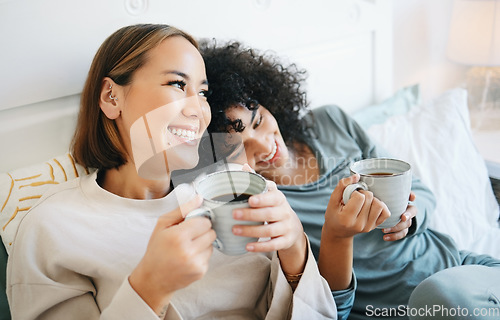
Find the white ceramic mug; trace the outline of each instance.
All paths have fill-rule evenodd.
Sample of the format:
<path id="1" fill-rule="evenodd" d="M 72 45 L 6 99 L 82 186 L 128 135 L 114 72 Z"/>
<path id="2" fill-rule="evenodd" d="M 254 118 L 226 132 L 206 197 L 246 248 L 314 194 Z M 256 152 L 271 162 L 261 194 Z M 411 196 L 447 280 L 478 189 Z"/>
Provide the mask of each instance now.
<path id="1" fill-rule="evenodd" d="M 343 201 L 346 204 L 354 191 L 361 189 L 371 191 L 375 197 L 386 204 L 391 214 L 392 215 L 376 228 L 389 228 L 394 226 L 399 223 L 401 214 L 404 213 L 408 205 L 412 181 L 411 166 L 406 162 L 401 160 L 385 158 L 373 158 L 371 159 L 366 159 L 355 162 L 350 166 L 351 173 L 360 175 L 360 179 L 358 183 L 347 186 L 343 194 Z"/>
<path id="2" fill-rule="evenodd" d="M 210 219 L 212 223 L 212 228 L 216 231 L 217 238 L 214 242 L 214 246 L 222 252 L 228 255 L 237 255 L 246 253 L 246 245 L 251 242 L 256 242 L 258 238 L 238 236 L 232 233 L 232 227 L 235 225 L 255 225 L 264 224 L 262 222 L 235 220 L 232 215 L 232 211 L 237 208 L 245 208 L 249 207 L 248 200 L 250 196 L 262 193 L 267 192 L 267 184 L 265 178 L 256 173 L 243 171 L 218 171 L 204 177 L 195 183 L 196 192 L 203 197 L 203 206 L 192 211 L 185 218 L 190 218 L 198 216 L 204 216 Z"/>

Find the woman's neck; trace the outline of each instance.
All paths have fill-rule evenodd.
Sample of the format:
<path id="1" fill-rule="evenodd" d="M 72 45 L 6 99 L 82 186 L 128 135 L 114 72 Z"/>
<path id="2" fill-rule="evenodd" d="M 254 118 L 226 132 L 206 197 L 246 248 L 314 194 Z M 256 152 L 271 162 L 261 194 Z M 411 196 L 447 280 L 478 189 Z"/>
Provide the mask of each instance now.
<path id="1" fill-rule="evenodd" d="M 104 189 L 112 193 L 125 198 L 137 199 L 141 200 L 146 199 L 154 199 L 161 198 L 170 193 L 171 187 L 170 178 L 163 180 L 147 180 L 140 177 L 134 167 L 126 164 L 118 168 L 101 171 L 99 172 L 97 180 L 98 184 Z"/>

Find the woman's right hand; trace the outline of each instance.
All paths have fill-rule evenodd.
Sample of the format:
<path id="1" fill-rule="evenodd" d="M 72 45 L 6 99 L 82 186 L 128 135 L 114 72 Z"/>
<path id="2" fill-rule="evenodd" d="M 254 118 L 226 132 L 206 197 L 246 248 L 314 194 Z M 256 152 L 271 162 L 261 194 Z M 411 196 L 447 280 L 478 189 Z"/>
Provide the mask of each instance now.
<path id="1" fill-rule="evenodd" d="M 359 233 L 365 233 L 370 231 L 387 219 L 390 215 L 388 208 L 383 202 L 374 197 L 372 192 L 363 190 L 353 192 L 350 199 L 347 204 L 343 204 L 342 196 L 345 189 L 348 185 L 355 183 L 359 181 L 359 175 L 353 175 L 341 180 L 334 190 L 330 198 L 325 214 L 325 226 L 324 231 L 337 238 L 341 238 L 352 237 Z"/>
<path id="2" fill-rule="evenodd" d="M 171 297 L 174 292 L 189 285 L 193 282 L 202 278 L 208 269 L 210 259 L 213 249 L 212 244 L 216 237 L 215 232 L 211 227 L 211 223 L 208 219 L 201 217 L 184 220 L 185 214 L 201 206 L 202 201 L 201 197 L 197 196 L 195 198 L 185 203 L 175 210 L 161 216 L 158 220 L 150 239 L 144 256 L 129 277 L 130 285 L 155 312 L 160 313 L 169 303 Z"/>
<path id="3" fill-rule="evenodd" d="M 322 231 L 318 265 L 321 274 L 328 282 L 332 290 L 342 290 L 347 288 L 351 285 L 352 281 L 353 245 L 354 235 L 370 231 L 387 219 L 390 215 L 388 208 L 383 202 L 375 198 L 371 192 L 363 190 L 353 192 L 350 199 L 347 204 L 342 203 L 343 193 L 346 187 L 359 181 L 359 175 L 353 175 L 339 181 L 330 198 L 325 214 L 325 221 Z"/>

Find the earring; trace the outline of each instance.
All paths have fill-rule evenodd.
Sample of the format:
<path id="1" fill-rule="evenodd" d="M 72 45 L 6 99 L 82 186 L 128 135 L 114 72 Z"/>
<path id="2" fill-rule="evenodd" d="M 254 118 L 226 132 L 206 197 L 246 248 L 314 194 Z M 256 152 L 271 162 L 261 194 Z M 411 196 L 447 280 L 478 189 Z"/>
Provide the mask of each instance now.
<path id="1" fill-rule="evenodd" d="M 109 97 L 111 100 L 118 101 L 118 98 L 117 97 L 113 97 L 112 94 L 112 92 L 110 92 Z M 112 88 L 112 84 L 110 84 L 108 89 L 111 90 Z"/>

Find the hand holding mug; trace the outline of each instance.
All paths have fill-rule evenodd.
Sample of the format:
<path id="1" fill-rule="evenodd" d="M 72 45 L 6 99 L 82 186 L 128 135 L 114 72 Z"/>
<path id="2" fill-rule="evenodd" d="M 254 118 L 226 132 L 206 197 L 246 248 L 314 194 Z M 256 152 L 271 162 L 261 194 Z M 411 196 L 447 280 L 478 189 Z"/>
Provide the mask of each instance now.
<path id="1" fill-rule="evenodd" d="M 235 234 L 251 237 L 265 238 L 265 240 L 249 244 L 253 251 L 267 252 L 284 249 L 288 249 L 294 245 L 296 241 L 301 240 L 303 236 L 303 230 L 301 222 L 293 210 L 288 203 L 283 193 L 278 190 L 274 182 L 267 181 L 269 192 L 253 196 L 249 200 L 250 207 L 236 210 L 233 213 L 234 218 L 239 221 L 245 221 L 266 222 L 265 224 L 253 226 L 237 225 L 232 228 Z"/>
<path id="2" fill-rule="evenodd" d="M 192 219 L 192 221 L 185 221 L 182 212 L 187 212 L 199 207 L 202 201 L 199 196 L 182 205 L 177 209 L 163 215 L 159 218 L 151 236 L 144 256 L 129 277 L 130 285 L 152 309 L 166 305 L 166 300 L 176 291 L 185 287 L 197 280 L 201 279 L 208 270 L 209 262 L 213 249 L 212 244 L 216 236 L 214 230 L 212 230 L 210 221 L 203 219 Z"/>
<path id="3" fill-rule="evenodd" d="M 223 170 L 207 175 L 195 183 L 196 192 L 203 197 L 203 204 L 201 208 L 192 211 L 185 217 L 188 219 L 199 216 L 205 217 L 211 220 L 212 226 L 217 235 L 214 245 L 217 249 L 226 254 L 231 255 L 237 255 L 247 253 L 247 244 L 256 242 L 259 237 L 256 233 L 248 236 L 244 233 L 240 234 L 234 234 L 233 230 L 235 225 L 262 225 L 266 221 L 252 215 L 253 213 L 248 214 L 242 219 L 235 219 L 232 212 L 236 209 L 241 209 L 250 208 L 249 200 L 256 195 L 264 195 L 267 191 L 267 185 L 266 180 L 257 173 L 235 170 Z"/>
<path id="4" fill-rule="evenodd" d="M 267 252 L 278 251 L 281 265 L 285 273 L 296 274 L 302 272 L 306 261 L 307 243 L 301 222 L 296 214 L 290 206 L 282 192 L 278 190 L 274 182 L 268 181 L 268 192 L 252 196 L 249 200 L 250 208 L 237 209 L 233 213 L 234 218 L 239 221 L 245 221 L 266 222 L 265 224 L 257 225 L 234 225 L 233 230 L 234 234 L 249 237 L 258 237 L 261 241 L 247 244 L 247 250 L 255 252 Z"/>
<path id="5" fill-rule="evenodd" d="M 417 207 L 409 204 L 405 212 L 401 216 L 401 221 L 395 226 L 391 228 L 386 228 L 382 230 L 385 234 L 382 238 L 386 241 L 394 241 L 402 239 L 408 235 L 409 230 L 413 223 L 413 219 L 417 214 Z M 416 197 L 414 193 L 410 192 L 409 202 L 414 201 Z"/>
<path id="6" fill-rule="evenodd" d="M 384 202 L 387 206 L 391 214 L 391 216 L 376 228 L 391 228 L 398 224 L 408 205 L 408 201 L 410 196 L 412 179 L 411 172 L 411 166 L 407 163 L 401 160 L 384 158 L 374 158 L 357 161 L 351 165 L 350 169 L 353 174 L 360 174 L 360 181 L 346 187 L 343 194 L 343 200 L 346 205 L 355 190 L 370 190 L 376 198 Z"/>
<path id="7" fill-rule="evenodd" d="M 359 175 L 353 175 L 341 180 L 334 190 L 331 196 L 325 213 L 324 236 L 338 238 L 350 238 L 357 234 L 369 232 L 386 220 L 390 215 L 388 208 L 383 202 L 373 196 L 372 192 L 363 190 L 352 194 L 350 200 L 344 204 L 343 199 L 343 195 L 346 188 L 359 182 Z"/>

